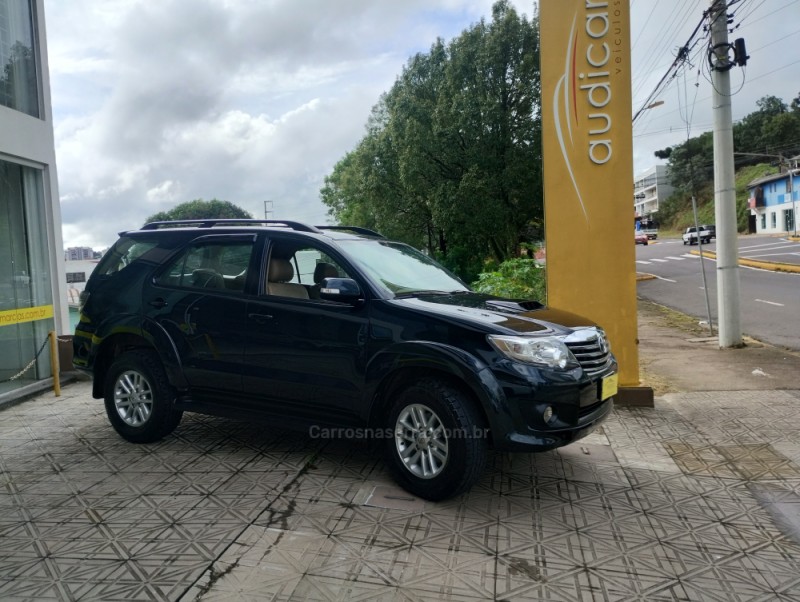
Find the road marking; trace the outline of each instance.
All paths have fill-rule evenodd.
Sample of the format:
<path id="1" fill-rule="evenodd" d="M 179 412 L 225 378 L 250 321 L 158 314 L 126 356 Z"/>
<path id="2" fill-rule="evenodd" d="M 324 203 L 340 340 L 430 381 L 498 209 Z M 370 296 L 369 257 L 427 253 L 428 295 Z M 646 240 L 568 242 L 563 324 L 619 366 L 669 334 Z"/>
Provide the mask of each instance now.
<path id="1" fill-rule="evenodd" d="M 798 255 L 798 253 L 793 253 L 783 252 L 781 253 L 762 254 L 744 255 L 741 257 L 746 258 L 769 257 L 777 256 L 792 255 Z"/>
<path id="2" fill-rule="evenodd" d="M 795 246 L 798 243 L 788 242 L 773 242 L 757 245 L 743 246 L 739 247 L 739 250 L 756 249 L 766 250 L 762 248 L 764 247 L 783 248 Z"/>
<path id="3" fill-rule="evenodd" d="M 638 260 L 636 260 L 637 265 L 638 264 L 649 265 L 652 263 L 650 261 Z"/>
<path id="4" fill-rule="evenodd" d="M 664 256 L 668 259 L 674 260 L 681 261 L 685 260 L 685 257 L 669 256 Z"/>
<path id="5" fill-rule="evenodd" d="M 676 283 L 676 281 L 653 274 L 650 275 L 654 276 L 657 279 L 668 282 L 675 283 Z"/>
<path id="6" fill-rule="evenodd" d="M 698 255 L 694 255 L 689 253 L 685 253 L 683 256 L 683 257 L 690 258 L 699 258 L 699 256 Z"/>
<path id="7" fill-rule="evenodd" d="M 769 301 L 760 299 L 755 299 L 756 302 L 760 302 L 768 304 L 775 306 L 784 307 L 784 304 Z"/>
<path id="8" fill-rule="evenodd" d="M 669 261 L 665 259 L 651 258 L 651 261 L 662 263 L 665 263 Z"/>

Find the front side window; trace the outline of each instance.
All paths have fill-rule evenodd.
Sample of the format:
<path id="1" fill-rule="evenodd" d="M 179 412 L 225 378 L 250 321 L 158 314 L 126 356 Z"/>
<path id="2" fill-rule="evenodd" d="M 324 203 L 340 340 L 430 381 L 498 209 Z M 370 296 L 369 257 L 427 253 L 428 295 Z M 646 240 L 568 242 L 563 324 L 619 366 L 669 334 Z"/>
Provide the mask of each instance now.
<path id="1" fill-rule="evenodd" d="M 347 278 L 351 277 L 337 261 L 323 250 L 312 245 L 297 245 L 282 241 L 276 241 L 271 249 L 265 286 L 267 295 L 306 299 L 319 299 L 322 284 L 325 278 Z"/>
<path id="2" fill-rule="evenodd" d="M 340 246 L 348 252 L 350 259 L 356 263 L 375 280 L 396 295 L 430 292 L 458 292 L 470 290 L 460 280 L 432 259 L 409 246 L 401 243 L 385 241 L 357 240 L 352 241 L 340 241 Z"/>
<path id="3" fill-rule="evenodd" d="M 157 279 L 158 284 L 183 288 L 195 288 L 224 290 L 242 292 L 245 286 L 253 245 L 252 241 L 233 241 L 229 242 L 210 242 L 191 245 L 174 259 L 163 273 Z"/>
<path id="4" fill-rule="evenodd" d="M 39 104 L 37 67 L 35 45 L 32 0 L 0 0 L 0 105 L 26 113 L 34 117 L 40 117 Z"/>

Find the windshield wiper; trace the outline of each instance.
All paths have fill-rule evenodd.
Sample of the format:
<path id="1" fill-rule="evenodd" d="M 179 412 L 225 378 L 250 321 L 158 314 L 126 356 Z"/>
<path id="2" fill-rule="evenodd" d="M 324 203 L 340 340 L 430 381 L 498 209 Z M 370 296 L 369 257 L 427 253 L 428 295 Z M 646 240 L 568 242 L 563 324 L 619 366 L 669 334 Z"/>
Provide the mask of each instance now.
<path id="1" fill-rule="evenodd" d="M 470 293 L 472 291 L 461 289 L 449 292 L 437 290 L 423 290 L 405 291 L 395 294 L 395 298 L 412 298 L 424 296 L 447 296 Z"/>
<path id="2" fill-rule="evenodd" d="M 433 290 L 413 290 L 411 291 L 406 291 L 399 293 L 395 293 L 395 298 L 411 298 L 423 296 L 448 295 L 451 294 L 445 291 Z"/>

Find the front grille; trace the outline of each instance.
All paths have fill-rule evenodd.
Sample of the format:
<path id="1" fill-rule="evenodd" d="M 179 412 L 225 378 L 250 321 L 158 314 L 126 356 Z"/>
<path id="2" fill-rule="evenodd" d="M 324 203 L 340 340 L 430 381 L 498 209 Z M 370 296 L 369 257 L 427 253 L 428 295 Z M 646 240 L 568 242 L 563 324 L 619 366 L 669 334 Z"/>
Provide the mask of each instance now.
<path id="1" fill-rule="evenodd" d="M 594 329 L 585 329 L 567 337 L 564 342 L 573 354 L 580 365 L 588 375 L 593 376 L 605 371 L 611 362 L 611 356 L 609 347 L 603 334 Z"/>

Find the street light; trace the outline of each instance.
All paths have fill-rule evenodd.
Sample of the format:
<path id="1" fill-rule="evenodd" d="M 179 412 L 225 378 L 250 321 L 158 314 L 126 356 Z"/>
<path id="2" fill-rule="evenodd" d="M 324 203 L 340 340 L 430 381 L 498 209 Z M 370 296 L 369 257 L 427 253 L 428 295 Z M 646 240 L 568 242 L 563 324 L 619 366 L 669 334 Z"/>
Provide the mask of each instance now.
<path id="1" fill-rule="evenodd" d="M 633 117 L 633 123 L 637 122 L 636 121 L 643 112 L 650 109 L 660 106 L 664 104 L 664 100 L 658 100 L 640 108 Z"/>

